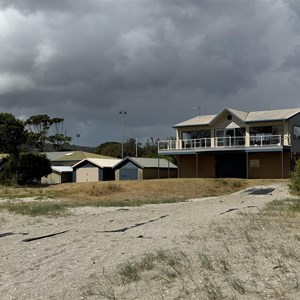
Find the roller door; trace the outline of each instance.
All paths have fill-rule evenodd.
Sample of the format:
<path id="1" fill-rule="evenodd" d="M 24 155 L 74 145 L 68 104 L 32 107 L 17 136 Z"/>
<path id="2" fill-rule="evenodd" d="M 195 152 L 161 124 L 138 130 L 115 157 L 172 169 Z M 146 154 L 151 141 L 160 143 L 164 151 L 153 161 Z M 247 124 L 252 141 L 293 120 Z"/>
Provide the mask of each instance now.
<path id="1" fill-rule="evenodd" d="M 76 182 L 94 182 L 99 181 L 99 169 L 97 168 L 92 168 L 88 167 L 90 168 L 79 168 L 76 172 Z"/>
<path id="2" fill-rule="evenodd" d="M 120 180 L 137 180 L 138 178 L 138 168 L 121 168 L 120 171 Z"/>

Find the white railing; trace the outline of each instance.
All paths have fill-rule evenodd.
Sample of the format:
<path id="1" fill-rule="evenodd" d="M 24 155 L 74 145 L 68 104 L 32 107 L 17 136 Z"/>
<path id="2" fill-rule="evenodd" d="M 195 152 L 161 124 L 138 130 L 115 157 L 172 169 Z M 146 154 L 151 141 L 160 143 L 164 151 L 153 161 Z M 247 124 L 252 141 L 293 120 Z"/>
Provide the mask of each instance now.
<path id="1" fill-rule="evenodd" d="M 259 147 L 266 146 L 281 146 L 283 143 L 283 137 L 280 135 L 258 135 L 254 136 L 250 136 L 250 146 L 261 146 Z"/>
<path id="2" fill-rule="evenodd" d="M 224 148 L 249 147 L 257 147 L 276 146 L 289 145 L 289 143 L 283 141 L 288 137 L 280 135 L 257 135 L 253 136 L 249 136 L 249 140 L 247 141 L 245 136 L 241 137 L 217 137 L 211 138 L 191 139 L 169 140 L 163 141 L 159 141 L 158 146 L 158 151 L 173 150 L 203 149 L 212 148 Z"/>

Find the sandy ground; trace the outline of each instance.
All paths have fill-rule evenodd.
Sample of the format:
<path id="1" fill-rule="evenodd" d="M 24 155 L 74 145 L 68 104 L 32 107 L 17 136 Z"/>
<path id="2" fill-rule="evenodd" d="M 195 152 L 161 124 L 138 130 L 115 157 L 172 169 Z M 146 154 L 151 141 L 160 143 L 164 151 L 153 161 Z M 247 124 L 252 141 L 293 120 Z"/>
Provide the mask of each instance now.
<path id="1" fill-rule="evenodd" d="M 282 199 L 289 196 L 287 184 L 281 183 L 268 186 L 252 188 L 228 196 L 199 199 L 193 199 L 188 202 L 171 204 L 147 205 L 140 207 L 116 208 L 84 208 L 72 209 L 70 215 L 62 217 L 51 218 L 45 217 L 31 217 L 0 212 L 0 296 L 1 300 L 14 299 L 83 299 L 82 288 L 90 283 L 93 278 L 105 270 L 112 270 L 129 259 L 156 249 L 175 249 L 187 235 L 201 231 L 205 231 L 211 222 L 220 222 L 240 211 L 245 212 L 257 212 L 266 202 L 276 199 Z M 65 232 L 57 235 L 30 241 L 23 240 L 48 235 Z"/>

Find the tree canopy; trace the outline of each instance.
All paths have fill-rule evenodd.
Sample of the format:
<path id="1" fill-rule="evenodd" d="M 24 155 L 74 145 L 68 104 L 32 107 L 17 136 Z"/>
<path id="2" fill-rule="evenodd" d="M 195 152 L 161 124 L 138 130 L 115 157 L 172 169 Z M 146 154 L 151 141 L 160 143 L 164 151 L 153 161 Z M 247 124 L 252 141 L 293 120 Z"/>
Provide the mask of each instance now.
<path id="1" fill-rule="evenodd" d="M 0 151 L 10 154 L 15 156 L 19 154 L 20 151 L 23 144 L 27 141 L 27 137 L 25 128 L 23 122 L 15 118 L 12 114 L 8 113 L 0 113 Z"/>
<path id="2" fill-rule="evenodd" d="M 56 117 L 52 118 L 45 114 L 41 115 L 36 115 L 32 116 L 25 121 L 25 125 L 28 131 L 28 142 L 36 147 L 40 152 L 44 152 L 45 148 L 46 142 L 50 142 L 53 146 L 56 151 L 62 150 L 65 144 L 68 144 L 72 139 L 71 137 L 67 136 L 67 132 L 64 128 L 64 119 Z"/>

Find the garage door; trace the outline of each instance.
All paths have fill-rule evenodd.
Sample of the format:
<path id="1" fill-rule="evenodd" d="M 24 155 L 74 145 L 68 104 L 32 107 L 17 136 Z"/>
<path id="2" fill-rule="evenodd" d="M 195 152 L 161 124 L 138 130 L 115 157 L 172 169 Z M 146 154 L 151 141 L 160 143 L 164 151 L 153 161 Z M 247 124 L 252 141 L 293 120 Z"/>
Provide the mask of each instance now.
<path id="1" fill-rule="evenodd" d="M 217 155 L 216 158 L 216 177 L 221 178 L 246 178 L 246 155 L 243 153 L 236 153 L 234 154 L 225 154 Z"/>
<path id="2" fill-rule="evenodd" d="M 133 169 L 129 168 L 121 168 L 120 171 L 120 180 L 137 180 L 138 178 L 138 169 L 136 168 Z"/>
<path id="3" fill-rule="evenodd" d="M 76 171 L 76 182 L 92 182 L 99 181 L 99 169 L 97 168 L 81 168 Z"/>

